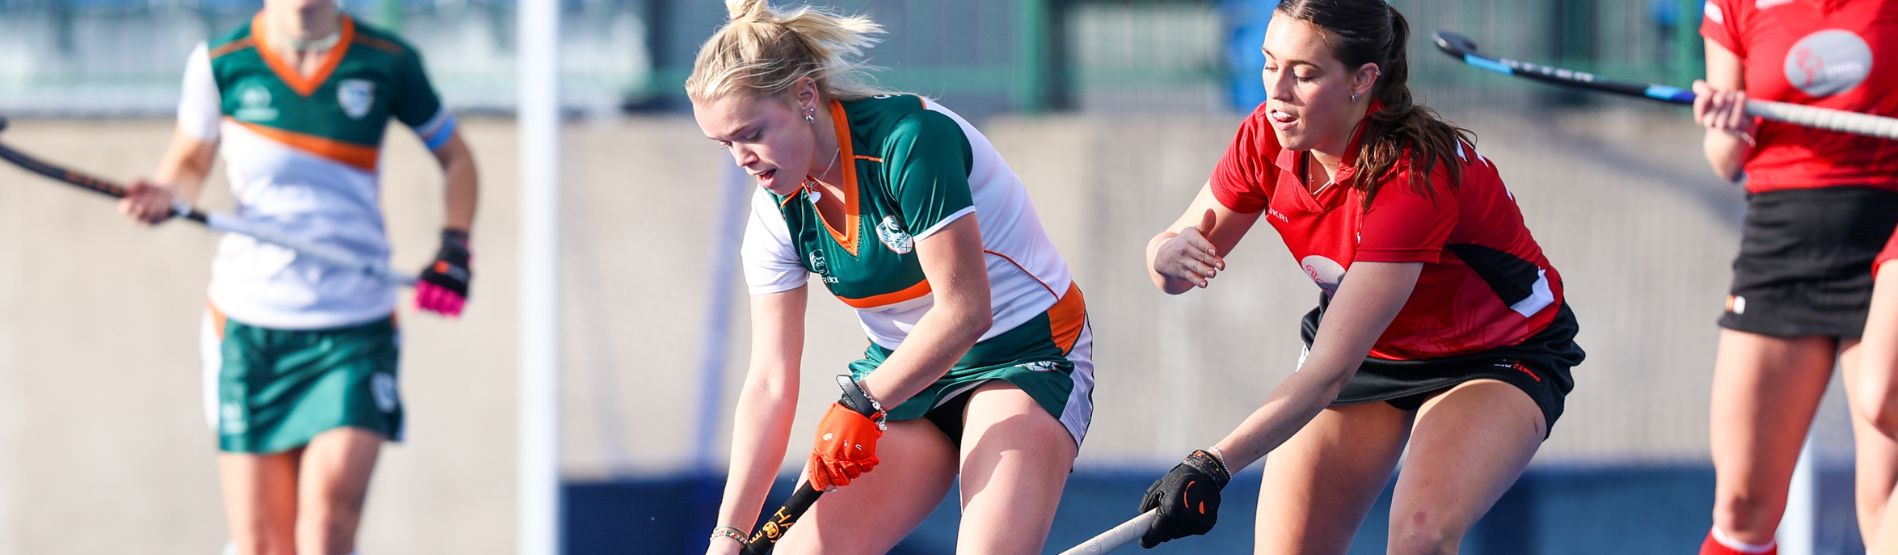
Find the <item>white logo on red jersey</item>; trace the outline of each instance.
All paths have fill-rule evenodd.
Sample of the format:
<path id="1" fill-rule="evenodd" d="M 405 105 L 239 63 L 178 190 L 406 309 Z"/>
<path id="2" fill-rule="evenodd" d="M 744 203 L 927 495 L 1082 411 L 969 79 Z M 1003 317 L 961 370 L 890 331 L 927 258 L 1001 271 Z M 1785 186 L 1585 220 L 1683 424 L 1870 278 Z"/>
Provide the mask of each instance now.
<path id="1" fill-rule="evenodd" d="M 1788 51 L 1783 67 L 1788 83 L 1810 96 L 1823 97 L 1851 90 L 1866 79 L 1872 67 L 1872 52 L 1865 40 L 1852 32 L 1838 29 L 1827 29 L 1810 34 L 1797 41 Z"/>
<path id="2" fill-rule="evenodd" d="M 1300 266 L 1305 272 L 1321 289 L 1327 296 L 1334 295 L 1345 274 L 1346 270 L 1341 264 L 1321 255 L 1311 255 L 1303 258 L 1300 262 Z"/>

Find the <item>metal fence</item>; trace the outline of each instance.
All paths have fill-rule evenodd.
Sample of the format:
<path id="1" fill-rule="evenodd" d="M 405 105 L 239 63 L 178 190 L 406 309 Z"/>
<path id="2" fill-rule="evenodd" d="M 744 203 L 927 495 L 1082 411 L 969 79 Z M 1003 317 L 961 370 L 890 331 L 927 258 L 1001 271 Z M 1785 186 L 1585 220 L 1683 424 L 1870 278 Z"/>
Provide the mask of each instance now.
<path id="1" fill-rule="evenodd" d="M 1244 107 L 1258 98 L 1256 50 L 1274 0 L 842 0 L 819 3 L 840 12 L 868 14 L 888 29 L 885 41 L 871 52 L 881 81 L 893 87 L 953 100 L 960 109 L 978 116 L 1001 112 L 1082 111 L 1200 111 Z M 257 0 L 0 0 L 0 111 L 75 115 L 163 115 L 171 110 L 185 55 L 193 44 L 240 24 L 262 4 Z M 1460 0 L 1448 2 L 1399 1 L 1415 32 L 1410 45 L 1417 84 L 1458 90 L 1527 87 L 1450 69 L 1447 61 L 1431 53 L 1429 35 L 1437 29 L 1454 29 L 1476 38 L 1486 50 L 1507 56 L 1637 79 L 1684 83 L 1700 73 L 1699 3 L 1692 0 L 1556 0 L 1548 2 Z M 721 1 L 564 0 L 563 71 L 567 107 L 598 113 L 619 109 L 682 110 L 680 89 L 698 44 L 725 19 Z M 419 46 L 450 102 L 467 109 L 512 111 L 515 0 L 342 0 L 342 7 L 365 21 L 395 30 Z M 1542 93 L 1567 105 L 1587 101 L 1576 94 Z"/>

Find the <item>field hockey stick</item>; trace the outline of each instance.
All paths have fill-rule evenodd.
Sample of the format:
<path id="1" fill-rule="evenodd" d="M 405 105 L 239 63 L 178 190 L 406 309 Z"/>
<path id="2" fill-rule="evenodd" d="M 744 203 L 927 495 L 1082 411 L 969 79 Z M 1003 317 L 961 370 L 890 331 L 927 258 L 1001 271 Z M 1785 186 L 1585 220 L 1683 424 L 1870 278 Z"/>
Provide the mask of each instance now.
<path id="1" fill-rule="evenodd" d="M 1435 33 L 1435 44 L 1445 53 L 1473 67 L 1505 75 L 1513 76 L 1555 85 L 1649 99 L 1666 103 L 1691 105 L 1697 96 L 1692 91 L 1673 86 L 1615 81 L 1589 73 L 1488 56 L 1477 53 L 1477 45 L 1470 37 L 1447 31 Z M 1898 119 L 1867 114 L 1762 100 L 1747 100 L 1745 113 L 1760 118 L 1818 129 L 1889 139 L 1898 139 Z"/>
<path id="2" fill-rule="evenodd" d="M 212 230 L 243 235 L 294 251 L 298 256 L 313 259 L 334 267 L 371 276 L 395 285 L 413 286 L 416 280 L 415 276 L 394 272 L 381 263 L 363 260 L 349 253 L 293 237 L 275 230 L 259 226 L 235 216 L 201 211 L 181 200 L 173 203 L 171 215 L 201 224 Z M 89 191 L 114 198 L 125 198 L 125 187 L 109 181 L 50 163 L 0 143 L 0 158 L 28 171 Z M 0 117 L 0 131 L 4 131 L 8 122 Z"/>
<path id="3" fill-rule="evenodd" d="M 1093 537 L 1063 552 L 1059 555 L 1085 555 L 1107 553 L 1136 541 L 1146 532 L 1157 517 L 1157 509 L 1150 510 Z"/>
<path id="4" fill-rule="evenodd" d="M 789 529 L 814 503 L 824 492 L 813 488 L 807 480 L 801 483 L 785 504 L 757 528 L 743 549 L 744 555 L 769 555 L 777 543 Z"/>

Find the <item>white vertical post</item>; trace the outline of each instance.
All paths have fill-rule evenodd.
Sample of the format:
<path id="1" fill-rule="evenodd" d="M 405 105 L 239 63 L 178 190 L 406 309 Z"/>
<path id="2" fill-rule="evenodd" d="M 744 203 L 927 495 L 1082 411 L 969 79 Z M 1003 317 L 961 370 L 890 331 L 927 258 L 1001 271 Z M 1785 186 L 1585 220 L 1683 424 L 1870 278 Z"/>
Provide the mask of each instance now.
<path id="1" fill-rule="evenodd" d="M 560 551 L 559 438 L 558 414 L 559 398 L 559 244 L 558 240 L 559 180 L 559 70 L 558 33 L 561 1 L 548 0 L 518 2 L 517 61 L 520 77 L 517 116 L 520 164 L 520 247 L 521 259 L 519 443 L 518 480 L 518 555 L 555 555 Z"/>
<path id="2" fill-rule="evenodd" d="M 1785 555 L 1812 555 L 1816 553 L 1817 541 L 1816 526 L 1818 506 L 1819 488 L 1817 473 L 1818 462 L 1812 447 L 1811 431 L 1803 444 L 1790 482 L 1787 505 L 1776 538 L 1779 545 L 1778 553 Z"/>

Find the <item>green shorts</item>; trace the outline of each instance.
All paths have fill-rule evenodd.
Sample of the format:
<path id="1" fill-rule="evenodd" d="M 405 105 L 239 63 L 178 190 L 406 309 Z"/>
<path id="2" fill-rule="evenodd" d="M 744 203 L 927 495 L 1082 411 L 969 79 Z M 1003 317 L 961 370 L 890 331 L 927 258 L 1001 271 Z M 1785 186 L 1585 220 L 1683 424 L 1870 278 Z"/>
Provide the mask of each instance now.
<path id="1" fill-rule="evenodd" d="M 887 409 L 892 422 L 928 418 L 960 445 L 962 414 L 968 392 L 991 380 L 1004 380 L 1023 390 L 1066 429 L 1079 447 L 1091 421 L 1094 378 L 1091 356 L 1092 337 L 1078 289 L 1071 289 L 1056 306 L 1011 330 L 978 343 L 942 377 L 897 407 Z M 882 364 L 893 351 L 872 343 L 862 358 L 849 365 L 853 378 L 862 379 Z M 956 414 L 940 414 L 942 409 L 955 409 Z"/>
<path id="2" fill-rule="evenodd" d="M 214 308 L 205 314 L 203 346 L 206 416 L 217 433 L 221 452 L 264 454 L 280 452 L 306 446 L 317 434 L 344 426 L 374 431 L 394 442 L 402 438 L 403 412 L 397 385 L 399 333 L 392 317 L 332 329 L 290 330 L 259 327 L 224 318 Z"/>

